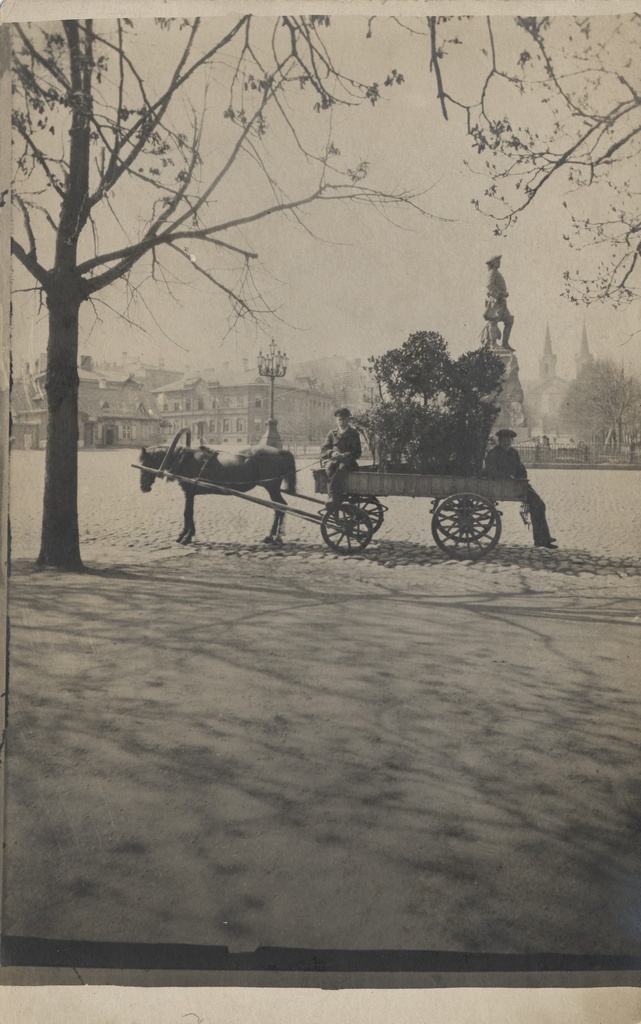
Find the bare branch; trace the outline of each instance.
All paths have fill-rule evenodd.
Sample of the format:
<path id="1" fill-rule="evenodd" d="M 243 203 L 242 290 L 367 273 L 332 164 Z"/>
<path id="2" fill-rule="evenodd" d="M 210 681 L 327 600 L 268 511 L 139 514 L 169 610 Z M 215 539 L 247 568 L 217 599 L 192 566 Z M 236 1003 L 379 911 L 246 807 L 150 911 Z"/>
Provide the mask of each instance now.
<path id="1" fill-rule="evenodd" d="M 35 47 L 19 23 L 13 26 L 15 30 L 32 59 L 46 69 L 56 81 L 62 85 L 66 92 L 70 91 L 71 85 L 59 66 L 52 61 L 47 60 L 40 50 Z"/>
<path id="2" fill-rule="evenodd" d="M 227 295 L 231 299 L 234 306 L 239 308 L 251 316 L 255 317 L 255 312 L 242 297 L 242 296 L 226 286 L 212 275 L 210 272 L 201 267 L 196 263 L 192 263 L 192 267 Z M 189 255 L 177 246 L 170 242 L 170 247 L 185 259 L 190 259 Z"/>
<path id="3" fill-rule="evenodd" d="M 12 255 L 16 256 L 22 264 L 29 272 L 46 290 L 49 284 L 49 276 L 47 272 L 34 257 L 27 253 L 16 239 L 12 237 L 11 244 Z"/>
<path id="4" fill-rule="evenodd" d="M 29 244 L 28 257 L 37 263 L 37 249 L 35 236 L 32 227 L 29 213 L 26 205 L 22 198 L 19 194 L 15 193 L 12 197 L 19 207 L 22 213 Z"/>
<path id="5" fill-rule="evenodd" d="M 129 169 L 137 158 L 147 142 L 150 134 L 159 123 L 166 112 L 172 99 L 188 79 L 193 76 L 197 69 L 209 61 L 234 38 L 250 16 L 246 15 L 213 47 L 209 49 L 205 55 L 194 61 L 192 65 L 185 69 L 193 44 L 194 39 L 200 25 L 200 19 L 195 19 L 190 31 L 189 37 L 166 90 L 154 103 L 146 106 L 145 113 L 125 134 L 116 146 L 103 180 L 90 200 L 92 205 L 99 201 L 107 190 L 112 189 L 123 173 Z M 126 157 L 119 158 L 124 146 L 139 134 L 139 140 L 132 147 Z"/>
<path id="6" fill-rule="evenodd" d="M 448 114 L 445 99 L 446 99 L 443 87 L 443 83 L 440 65 L 440 57 L 436 39 L 436 17 L 427 17 L 429 29 L 430 39 L 430 68 L 435 74 L 437 85 L 437 97 L 440 101 L 441 109 L 444 119 L 448 121 Z"/>
<path id="7" fill-rule="evenodd" d="M 36 145 L 31 135 L 27 132 L 19 118 L 13 117 L 13 124 L 25 142 L 27 148 L 38 165 L 43 169 L 50 184 L 62 199 L 65 193 L 58 179 L 49 167 L 49 163 L 42 152 Z"/>

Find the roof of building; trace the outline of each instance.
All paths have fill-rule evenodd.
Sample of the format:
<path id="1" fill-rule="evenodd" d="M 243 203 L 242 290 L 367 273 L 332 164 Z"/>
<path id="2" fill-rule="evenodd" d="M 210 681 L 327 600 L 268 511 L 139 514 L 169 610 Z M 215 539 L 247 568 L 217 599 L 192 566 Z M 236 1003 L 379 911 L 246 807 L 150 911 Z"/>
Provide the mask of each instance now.
<path id="1" fill-rule="evenodd" d="M 41 411 L 46 408 L 46 402 L 44 394 L 39 385 L 35 382 L 32 377 L 13 379 L 11 387 L 11 407 L 13 415 Z"/>
<path id="2" fill-rule="evenodd" d="M 199 383 L 203 383 L 209 388 L 264 387 L 269 385 L 268 379 L 259 375 L 255 367 L 246 371 L 236 371 L 221 379 L 209 380 L 205 376 L 192 375 L 167 385 L 160 386 L 152 389 L 153 395 L 167 395 L 193 389 Z M 293 391 L 306 390 L 331 398 L 331 394 L 325 392 L 318 382 L 312 386 L 302 387 L 297 381 L 301 374 L 293 374 L 288 370 L 286 377 L 275 379 L 275 388 Z"/>
<path id="3" fill-rule="evenodd" d="M 129 388 L 117 388 L 79 389 L 79 411 L 90 419 L 113 417 L 154 420 L 158 418 L 154 400 L 150 393 L 142 389 L 133 390 Z"/>
<path id="4" fill-rule="evenodd" d="M 79 365 L 78 370 L 79 381 L 86 384 L 100 386 L 101 381 L 105 381 L 108 387 L 125 385 L 132 387 L 141 388 L 142 386 L 129 371 L 123 370 L 90 370 Z M 33 375 L 34 381 L 44 381 L 46 374 L 46 369 L 43 369 Z"/>
<path id="5" fill-rule="evenodd" d="M 213 382 L 198 374 L 190 374 L 151 389 L 153 394 L 164 394 L 194 389 L 199 383 L 208 386 Z"/>

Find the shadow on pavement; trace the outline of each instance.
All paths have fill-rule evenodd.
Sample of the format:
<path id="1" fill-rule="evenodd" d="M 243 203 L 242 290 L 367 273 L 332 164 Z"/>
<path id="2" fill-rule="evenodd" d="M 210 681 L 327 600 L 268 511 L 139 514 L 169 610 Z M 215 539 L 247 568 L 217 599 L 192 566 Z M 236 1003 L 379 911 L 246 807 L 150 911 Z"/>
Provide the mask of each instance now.
<path id="1" fill-rule="evenodd" d="M 622 660 L 619 652 L 639 647 L 628 601 L 527 594 L 470 594 L 460 580 L 427 594 L 382 593 L 332 574 L 332 562 L 304 578 L 287 558 L 265 561 L 263 569 L 196 562 L 64 576 L 13 571 L 3 948 L 6 962 L 65 965 L 98 949 L 106 967 L 131 954 L 134 966 L 172 967 L 184 955 L 185 967 L 236 970 L 379 970 L 547 970 L 638 969 L 641 955 L 641 883 L 638 864 L 641 812 L 638 784 L 639 695 L 633 658 Z"/>

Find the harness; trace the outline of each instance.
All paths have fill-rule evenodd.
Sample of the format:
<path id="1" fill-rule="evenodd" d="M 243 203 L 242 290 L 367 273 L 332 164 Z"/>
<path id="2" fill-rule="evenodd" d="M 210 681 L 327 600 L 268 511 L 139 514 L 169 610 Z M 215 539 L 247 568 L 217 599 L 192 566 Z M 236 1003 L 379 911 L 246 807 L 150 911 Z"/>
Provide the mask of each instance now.
<path id="1" fill-rule="evenodd" d="M 170 460 L 162 466 L 163 474 L 174 474 L 179 475 L 188 453 L 195 450 L 188 447 L 177 447 L 174 451 Z M 204 455 L 197 477 L 193 477 L 193 484 L 197 485 L 213 459 L 224 452 L 219 449 L 213 449 L 201 444 L 197 450 Z M 253 484 L 255 486 L 278 481 L 286 474 L 284 472 L 275 476 L 257 479 Z M 253 454 L 235 453 L 234 457 L 248 462 L 255 458 Z M 300 471 L 296 468 L 295 472 L 296 476 Z M 320 465 L 322 460 L 318 461 L 315 465 Z"/>

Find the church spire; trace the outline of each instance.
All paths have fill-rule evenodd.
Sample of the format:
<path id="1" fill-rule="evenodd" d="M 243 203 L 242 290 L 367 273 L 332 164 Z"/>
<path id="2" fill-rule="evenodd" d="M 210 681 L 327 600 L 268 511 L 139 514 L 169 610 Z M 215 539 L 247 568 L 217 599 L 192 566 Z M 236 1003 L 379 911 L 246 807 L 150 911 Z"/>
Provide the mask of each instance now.
<path id="1" fill-rule="evenodd" d="M 541 381 L 550 380 L 556 376 L 556 365 L 557 359 L 552 350 L 552 343 L 549 326 L 547 322 L 546 327 L 545 341 L 543 353 L 539 360 L 539 377 Z"/>
<path id="2" fill-rule="evenodd" d="M 579 352 L 576 357 L 576 369 L 577 375 L 587 366 L 588 366 L 593 362 L 594 356 L 589 352 L 589 347 L 585 320 L 583 324 L 582 334 Z"/>
<path id="3" fill-rule="evenodd" d="M 548 322 L 546 325 L 546 331 L 544 353 L 546 355 L 552 355 L 552 347 L 550 331 Z"/>

